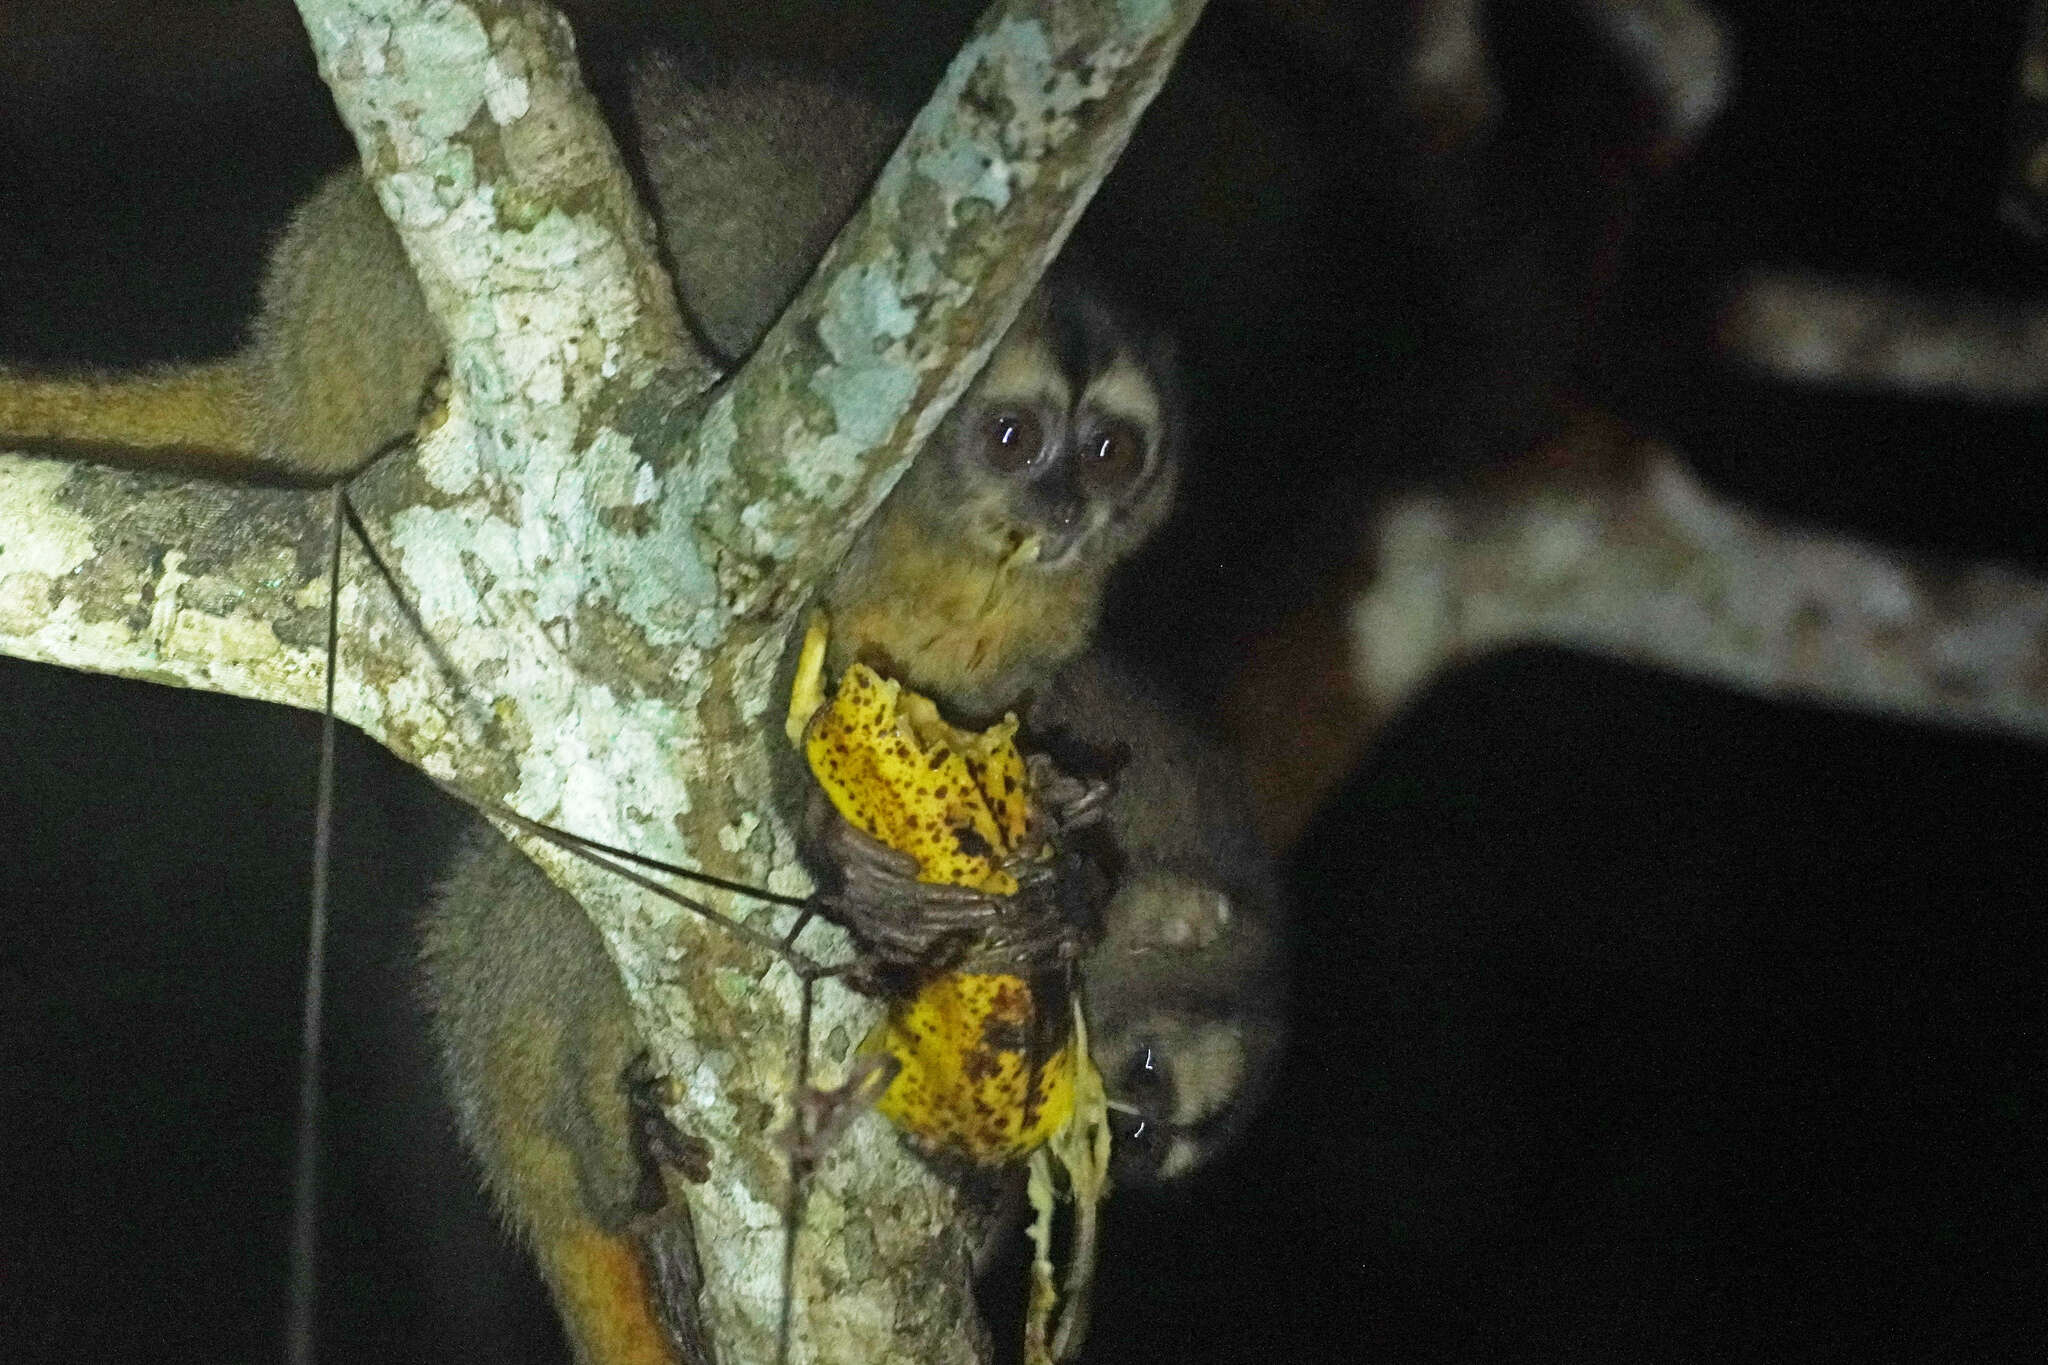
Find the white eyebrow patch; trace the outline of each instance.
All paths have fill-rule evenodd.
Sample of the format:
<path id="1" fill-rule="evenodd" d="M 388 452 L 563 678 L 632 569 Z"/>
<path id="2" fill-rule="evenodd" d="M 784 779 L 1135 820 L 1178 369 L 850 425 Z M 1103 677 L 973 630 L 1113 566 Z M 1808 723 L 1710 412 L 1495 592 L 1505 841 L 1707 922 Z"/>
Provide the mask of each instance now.
<path id="1" fill-rule="evenodd" d="M 1087 387 L 1082 402 L 1100 412 L 1133 422 L 1156 440 L 1162 421 L 1161 401 L 1158 390 L 1145 370 L 1126 355 L 1120 354 Z"/>
<path id="2" fill-rule="evenodd" d="M 1073 393 L 1037 327 L 1020 322 L 999 346 L 973 388 L 974 397 L 985 406 L 1013 403 L 1022 406 L 1044 406 L 1060 412 L 1068 410 Z"/>

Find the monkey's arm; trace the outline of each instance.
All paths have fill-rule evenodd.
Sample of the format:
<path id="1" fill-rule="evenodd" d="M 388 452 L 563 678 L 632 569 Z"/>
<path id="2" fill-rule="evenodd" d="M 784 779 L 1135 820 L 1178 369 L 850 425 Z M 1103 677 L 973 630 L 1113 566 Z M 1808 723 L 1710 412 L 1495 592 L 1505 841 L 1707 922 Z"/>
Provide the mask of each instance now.
<path id="1" fill-rule="evenodd" d="M 88 455 L 131 467 L 160 467 L 232 477 L 270 477 L 305 482 L 327 482 L 360 467 L 385 446 L 413 432 L 429 382 L 442 363 L 442 347 L 394 231 L 357 170 L 336 172 L 300 206 L 270 255 L 250 344 L 229 359 L 124 374 L 26 375 L 0 370 L 0 444 Z"/>
<path id="2" fill-rule="evenodd" d="M 1040 694 L 1029 716 L 1030 733 L 1069 771 L 1087 773 L 1115 766 L 1116 787 L 1099 826 L 1118 882 L 1084 973 L 1095 1057 L 1113 1097 L 1145 1111 L 1150 1125 L 1127 1124 L 1118 1164 L 1123 1178 L 1170 1179 L 1186 1174 L 1226 1145 L 1255 1108 L 1278 1060 L 1284 1032 L 1286 971 L 1281 905 L 1271 863 L 1253 831 L 1241 777 L 1229 755 L 1206 739 L 1149 687 L 1097 649 L 1072 663 Z"/>
<path id="3" fill-rule="evenodd" d="M 705 1178 L 703 1151 L 668 1126 L 616 970 L 587 915 L 506 840 L 479 820 L 464 837 L 428 907 L 424 926 L 424 980 L 445 1083 L 465 1138 L 502 1213 L 531 1249 L 547 1281 L 580 1365 L 698 1365 L 711 1359 L 695 1328 L 698 1272 L 687 1209 L 674 1182 Z"/>
<path id="4" fill-rule="evenodd" d="M 0 369 L 0 447 L 53 452 L 103 459 L 129 467 L 165 467 L 227 476 L 259 467 L 261 417 L 256 407 L 254 376 L 246 353 L 214 362 L 161 366 L 137 373 L 24 374 Z"/>

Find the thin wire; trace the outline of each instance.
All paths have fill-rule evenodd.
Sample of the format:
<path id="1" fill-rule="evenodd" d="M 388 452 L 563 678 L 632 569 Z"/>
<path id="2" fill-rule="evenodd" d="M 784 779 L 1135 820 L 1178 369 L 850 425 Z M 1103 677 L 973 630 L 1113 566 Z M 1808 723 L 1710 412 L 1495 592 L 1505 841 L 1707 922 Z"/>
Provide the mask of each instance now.
<path id="1" fill-rule="evenodd" d="M 440 789 L 483 815 L 494 817 L 556 845 L 572 855 L 719 925 L 723 929 L 775 956 L 803 974 L 820 975 L 830 974 L 806 955 L 789 948 L 787 938 L 766 934 L 692 897 L 636 871 L 631 864 L 638 863 L 690 880 L 702 881 L 771 903 L 811 908 L 811 901 L 783 896 L 627 852 L 539 822 L 499 804 L 473 796 L 451 782 L 428 776 Z"/>
<path id="2" fill-rule="evenodd" d="M 312 1365 L 316 1358 L 315 1333 L 319 1204 L 322 1046 L 329 877 L 332 844 L 336 730 L 334 703 L 337 671 L 340 566 L 345 498 L 341 486 L 336 486 L 329 553 L 325 675 L 312 856 L 306 971 L 303 992 L 302 1045 L 292 1229 L 289 1257 L 290 1294 L 287 1327 L 287 1358 L 291 1365 Z"/>
<path id="3" fill-rule="evenodd" d="M 792 1136 L 787 1171 L 788 1184 L 781 1253 L 781 1300 L 778 1311 L 776 1365 L 788 1365 L 793 1329 L 795 1289 L 794 1278 L 799 1232 L 807 1201 L 809 1162 L 805 1147 L 811 1135 L 801 1130 L 803 1105 L 810 1083 L 810 1041 L 813 1007 L 813 980 L 806 976 L 802 981 L 797 1048 L 795 1094 L 798 1098 L 792 1120 L 801 1126 Z"/>
<path id="4" fill-rule="evenodd" d="M 780 947 L 787 949 L 816 908 L 815 898 L 783 894 L 666 861 L 546 825 L 496 803 L 472 795 L 450 781 L 428 776 L 446 793 L 486 815 L 503 819 L 587 858 L 592 853 L 765 903 L 806 911 Z M 340 514 L 418 637 L 434 650 L 437 665 L 466 692 L 460 672 L 441 655 L 429 631 L 378 548 L 368 528 L 344 492 L 340 504 Z M 637 879 L 637 884 L 660 893 L 692 910 L 747 933 L 745 927 L 699 903 Z"/>
<path id="5" fill-rule="evenodd" d="M 438 788 L 481 814 L 494 817 L 557 845 L 571 854 L 719 925 L 745 941 L 767 950 L 795 970 L 802 989 L 797 1046 L 797 1095 L 804 1095 L 810 1081 L 810 1041 L 816 981 L 844 976 L 856 963 L 827 967 L 794 948 L 795 942 L 820 909 L 820 898 L 791 896 L 671 863 L 550 826 L 466 791 L 452 782 L 428 775 Z M 795 1263 L 810 1174 L 810 1159 L 803 1150 L 805 1135 L 798 1133 L 791 1147 L 782 1252 L 782 1299 L 778 1316 L 776 1365 L 787 1365 L 793 1337 Z M 764 934 L 694 898 L 643 875 L 637 867 L 801 912 L 781 937 Z M 431 646 L 431 637 L 350 501 L 338 490 L 336 546 L 333 573 L 338 595 L 339 538 L 343 524 L 352 533 L 406 616 Z M 298 1249 L 295 1243 L 293 1365 L 311 1365 L 311 1245 L 309 1232 L 304 1258 L 307 1278 L 304 1353 L 298 1349 Z M 316 895 L 324 893 L 324 848 L 316 837 Z M 335 627 L 331 601 L 328 724 L 332 725 L 332 662 Z M 436 666 L 460 683 L 460 673 L 435 649 Z M 302 1188 L 314 1178 L 309 1160 L 302 1148 Z M 317 1094 L 301 1103 L 317 1105 Z M 317 1067 L 317 1050 L 308 1065 Z M 315 911 L 324 919 L 324 905 Z"/>
<path id="6" fill-rule="evenodd" d="M 535 821 L 504 806 L 471 796 L 444 779 L 431 778 L 439 787 L 485 814 L 496 816 L 575 851 L 586 851 L 769 904 L 812 912 L 817 908 L 814 898 L 784 894 L 673 863 Z M 702 911 L 724 921 L 728 918 L 706 908 Z"/>

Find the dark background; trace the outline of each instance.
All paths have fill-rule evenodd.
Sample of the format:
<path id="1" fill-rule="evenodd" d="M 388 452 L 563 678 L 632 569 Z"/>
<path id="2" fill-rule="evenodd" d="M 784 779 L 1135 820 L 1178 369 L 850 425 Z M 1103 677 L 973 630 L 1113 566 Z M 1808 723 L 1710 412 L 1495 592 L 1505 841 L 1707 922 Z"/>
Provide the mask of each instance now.
<path id="1" fill-rule="evenodd" d="M 1236 1156 L 1178 1192 L 1113 1201 L 1090 1359 L 1753 1357 L 2017 1358 L 2048 1329 L 2042 831 L 2048 783 L 2038 748 L 1781 705 L 1549 651 L 1522 651 L 1444 677 L 1399 718 L 1293 853 L 1297 1035 L 1276 1098 Z M 1430 159 L 1397 122 L 1370 54 L 1302 41 L 1260 6 L 1218 4 L 1083 236 L 1184 339 L 1204 421 L 1187 514 L 1118 606 L 1117 636 L 1199 705 L 1213 700 L 1241 640 L 1349 557 L 1356 502 L 1376 488 L 1457 476 L 1552 429 L 1561 397 L 1588 397 L 1677 442 L 1719 489 L 1785 514 L 1901 544 L 2048 567 L 2042 411 L 1821 394 L 1756 383 L 1710 355 L 1704 320 L 1730 270 L 1795 263 L 2013 297 L 2043 294 L 2043 248 L 1998 229 L 1992 214 L 2020 15 L 2017 4 L 1733 4 L 1742 78 L 1729 113 L 1687 163 L 1650 169 L 1639 99 L 1563 6 L 1504 5 L 1492 16 L 1507 107 L 1488 149 Z M 0 661 L 0 1340 L 16 1359 L 266 1359 L 280 1342 L 315 719 L 275 708 Z M 166 1 L 129 10 L 205 40 L 168 48 L 53 3 L 0 18 L 0 353 L 10 364 L 140 363 L 234 346 L 267 236 L 346 142 L 283 16 L 256 5 Z M 530 1276 L 499 1240 L 436 1098 L 411 991 L 412 916 L 452 817 L 397 764 L 358 740 L 344 746 L 330 1037 L 322 1334 L 330 1360 L 548 1359 L 550 1329 Z M 929 84 L 952 20 L 850 5 L 836 30 L 804 26 L 776 5 L 714 7 L 697 21 L 714 35 L 822 52 L 885 93 Z M 583 50 L 601 83 L 630 43 L 609 10 L 586 16 Z"/>

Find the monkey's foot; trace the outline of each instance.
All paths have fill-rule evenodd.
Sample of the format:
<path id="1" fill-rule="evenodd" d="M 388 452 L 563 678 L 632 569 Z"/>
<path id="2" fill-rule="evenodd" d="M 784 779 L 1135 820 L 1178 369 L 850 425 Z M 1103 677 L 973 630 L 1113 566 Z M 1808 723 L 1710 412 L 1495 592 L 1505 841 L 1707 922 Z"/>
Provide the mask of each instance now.
<path id="1" fill-rule="evenodd" d="M 701 1183 L 709 1178 L 711 1152 L 704 1140 L 682 1133 L 667 1116 L 666 1105 L 673 1097 L 673 1082 L 667 1077 L 653 1073 L 650 1054 L 642 1049 L 627 1065 L 620 1079 L 630 1107 L 633 1151 L 640 1174 L 634 1204 L 639 1213 L 652 1214 L 669 1203 L 663 1169 L 672 1169 L 692 1183 Z"/>
<path id="2" fill-rule="evenodd" d="M 447 421 L 452 395 L 452 379 L 444 366 L 437 370 L 422 396 L 415 427 L 414 440 L 421 439 L 440 428 Z"/>

